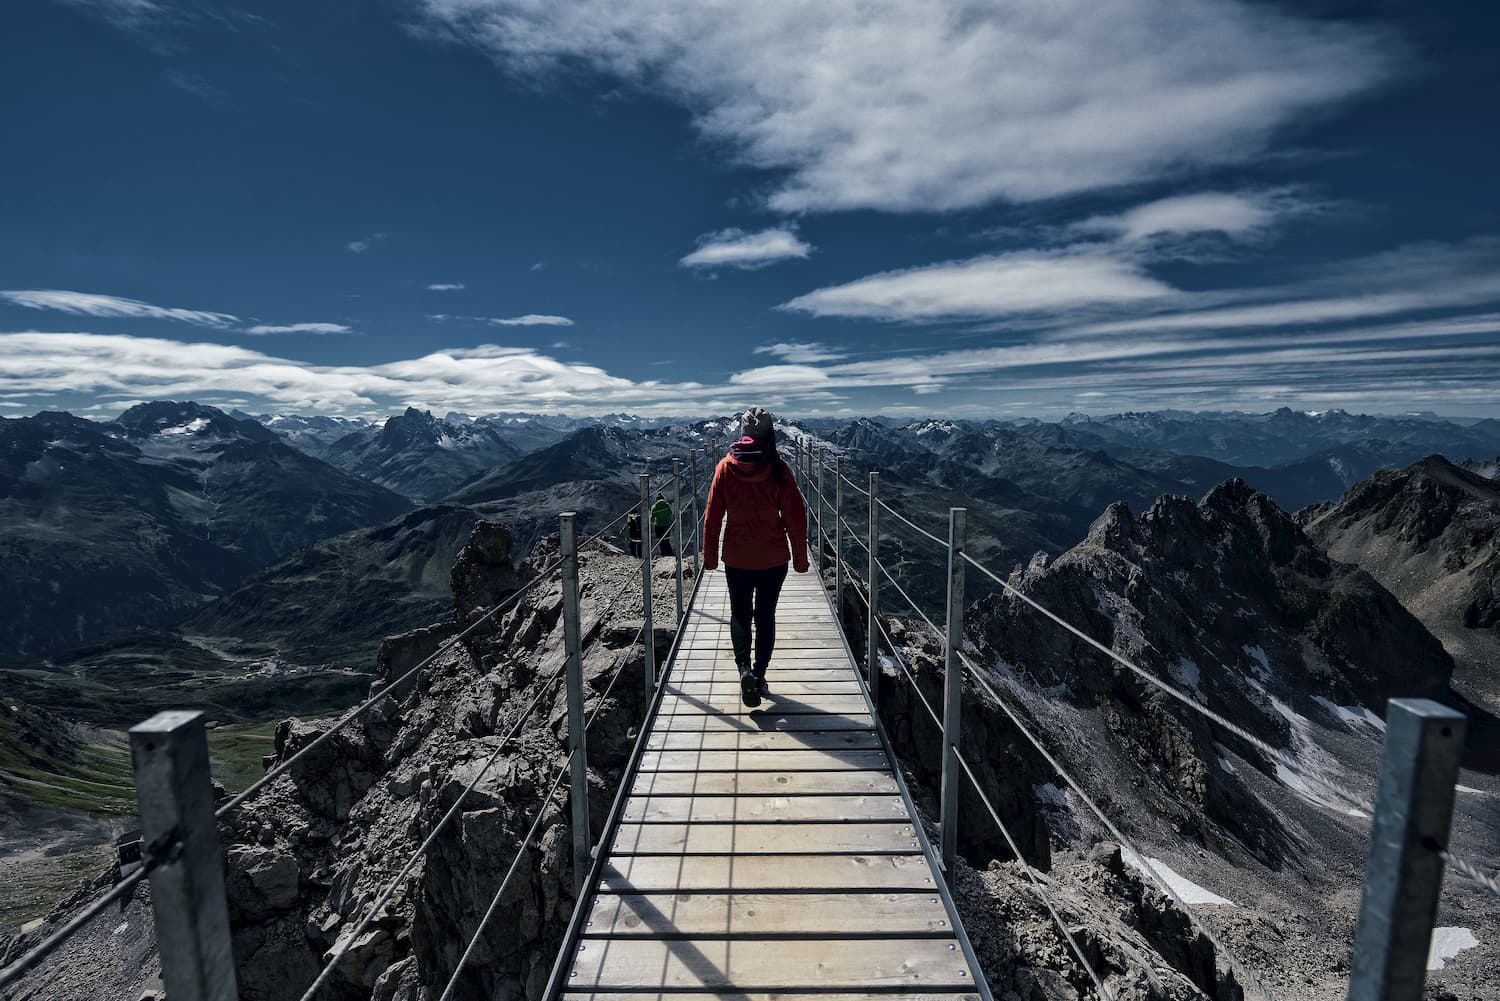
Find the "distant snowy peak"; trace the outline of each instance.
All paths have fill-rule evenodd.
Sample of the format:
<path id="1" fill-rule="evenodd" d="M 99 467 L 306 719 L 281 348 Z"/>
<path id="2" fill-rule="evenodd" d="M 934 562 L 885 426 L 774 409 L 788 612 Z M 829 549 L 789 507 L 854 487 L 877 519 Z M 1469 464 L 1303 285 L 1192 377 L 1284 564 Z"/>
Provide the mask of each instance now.
<path id="1" fill-rule="evenodd" d="M 109 433 L 125 439 L 149 453 L 213 452 L 237 442 L 274 442 L 279 440 L 277 435 L 254 420 L 235 418 L 216 408 L 189 402 L 160 401 L 132 406 L 111 424 L 105 426 Z"/>

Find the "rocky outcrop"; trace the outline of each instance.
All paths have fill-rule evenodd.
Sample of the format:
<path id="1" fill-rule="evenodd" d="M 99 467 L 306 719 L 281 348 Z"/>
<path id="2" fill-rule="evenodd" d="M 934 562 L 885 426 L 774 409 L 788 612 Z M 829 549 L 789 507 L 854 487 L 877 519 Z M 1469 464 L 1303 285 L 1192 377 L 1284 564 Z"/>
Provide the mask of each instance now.
<path id="1" fill-rule="evenodd" d="M 292 766 L 290 782 L 276 783 L 229 820 L 228 851 L 233 930 L 243 996 L 257 1000 L 298 996 L 341 945 L 351 946 L 321 996 L 340 1001 L 434 1001 L 452 974 L 514 861 L 516 870 L 461 974 L 458 997 L 538 997 L 574 906 L 566 791 L 542 801 L 566 756 L 566 715 L 563 688 L 548 683 L 562 662 L 561 590 L 546 581 L 456 645 L 444 642 L 524 583 L 551 552 L 544 546 L 518 570 L 511 562 L 510 536 L 502 525 L 480 522 L 453 567 L 454 621 L 390 638 L 382 647 L 373 692 L 382 696 L 362 717 L 325 740 Z M 646 706 L 640 684 L 610 684 L 621 672 L 630 681 L 643 669 L 638 627 L 639 564 L 634 558 L 591 552 L 581 558 L 586 705 L 596 718 L 589 732 L 590 795 L 596 826 L 601 827 Z M 278 729 L 274 764 L 309 746 L 328 730 L 327 724 L 289 720 Z M 383 887 L 396 880 L 397 890 L 373 922 L 358 929 Z M 670 602 L 672 576 L 658 575 L 658 602 Z M 414 851 L 430 839 L 424 858 L 396 879 Z M 539 836 L 515 856 L 540 811 Z M 657 631 L 658 654 L 664 658 L 672 633 Z M 417 677 L 395 684 L 404 674 L 430 658 Z"/>
<path id="2" fill-rule="evenodd" d="M 1139 519 L 1117 503 L 1094 523 L 1085 542 L 1052 561 L 1041 555 L 1012 574 L 1009 584 L 1139 666 L 1293 757 L 1306 747 L 1310 719 L 1342 728 L 1341 706 L 1346 714 L 1381 713 L 1388 697 L 1442 695 L 1453 665 L 1434 638 L 1385 589 L 1359 569 L 1328 559 L 1278 506 L 1240 481 L 1230 480 L 1195 503 L 1185 498 L 1163 497 Z M 1107 738 L 1177 829 L 1232 855 L 1247 850 L 1264 865 L 1281 866 L 1298 852 L 1302 838 L 1221 762 L 1227 746 L 1272 775 L 1277 764 L 1046 619 L 1013 596 L 995 593 L 976 604 L 969 624 L 985 663 L 1097 717 Z"/>
<path id="3" fill-rule="evenodd" d="M 1500 483 L 1483 475 L 1484 464 L 1466 470 L 1434 454 L 1407 468 L 1380 472 L 1351 488 L 1338 502 L 1305 509 L 1297 515 L 1307 534 L 1336 559 L 1357 564 L 1386 586 L 1440 639 L 1456 661 L 1459 680 L 1494 711 L 1500 709 L 1500 674 L 1494 667 L 1500 660 Z"/>

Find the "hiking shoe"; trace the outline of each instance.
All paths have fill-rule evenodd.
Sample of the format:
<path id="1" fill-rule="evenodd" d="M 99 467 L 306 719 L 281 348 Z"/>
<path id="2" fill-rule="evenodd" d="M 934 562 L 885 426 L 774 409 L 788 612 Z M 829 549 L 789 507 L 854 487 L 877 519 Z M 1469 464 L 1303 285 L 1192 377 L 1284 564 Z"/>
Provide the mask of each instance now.
<path id="1" fill-rule="evenodd" d="M 768 697 L 771 693 L 766 678 L 766 670 L 763 668 L 754 671 L 756 679 L 757 689 L 760 695 Z"/>
<path id="2" fill-rule="evenodd" d="M 746 670 L 741 673 L 740 682 L 743 702 L 747 707 L 754 708 L 761 703 L 760 681 L 752 671 Z"/>

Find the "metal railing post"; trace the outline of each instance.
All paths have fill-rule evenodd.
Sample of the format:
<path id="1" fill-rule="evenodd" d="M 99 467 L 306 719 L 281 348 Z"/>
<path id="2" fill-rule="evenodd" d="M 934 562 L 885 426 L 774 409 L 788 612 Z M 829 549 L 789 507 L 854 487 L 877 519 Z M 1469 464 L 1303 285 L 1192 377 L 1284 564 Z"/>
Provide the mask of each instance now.
<path id="1" fill-rule="evenodd" d="M 809 442 L 801 455 L 802 466 L 800 478 L 805 504 L 808 546 L 813 552 L 813 564 L 816 565 L 815 524 L 814 509 L 808 494 L 812 493 L 811 464 L 812 447 Z"/>
<path id="2" fill-rule="evenodd" d="M 824 528 L 824 483 L 823 479 L 824 465 L 823 458 L 820 454 L 815 457 L 817 467 L 816 472 L 816 481 L 818 497 L 816 522 L 817 526 L 817 548 L 818 558 L 817 565 L 820 575 L 825 566 L 823 541 L 825 533 Z"/>
<path id="3" fill-rule="evenodd" d="M 694 572 L 695 580 L 701 576 L 701 550 L 702 528 L 699 512 L 698 467 L 699 449 L 693 449 L 690 453 L 690 483 L 692 496 L 694 560 Z"/>
<path id="4" fill-rule="evenodd" d="M 579 603 L 579 573 L 574 512 L 560 514 L 565 655 L 565 674 L 570 754 L 570 788 L 575 898 L 581 901 L 585 880 L 592 864 L 587 780 L 586 736 Z"/>
<path id="5" fill-rule="evenodd" d="M 132 760 L 143 842 L 150 856 L 163 860 L 150 874 L 151 900 L 164 989 L 174 1001 L 236 1001 L 238 994 L 227 912 L 223 858 L 219 844 L 203 713 L 195 711 L 163 711 L 129 730 Z"/>
<path id="6" fill-rule="evenodd" d="M 869 475 L 868 575 L 867 664 L 868 686 L 871 700 L 878 710 L 879 702 L 879 646 L 878 617 L 879 569 L 878 558 L 879 532 L 879 473 L 872 471 Z"/>
<path id="7" fill-rule="evenodd" d="M 674 516 L 673 529 L 676 558 L 676 595 L 676 622 L 681 623 L 683 612 L 683 571 L 681 486 L 681 459 L 674 456 L 673 461 L 674 490 L 673 507 Z"/>
<path id="8" fill-rule="evenodd" d="M 1444 871 L 1442 852 L 1448 841 L 1467 720 L 1462 714 L 1427 699 L 1391 699 L 1388 704 L 1384 746 L 1350 975 L 1349 1001 L 1418 1001 L 1422 996 L 1431 938 Z"/>
<path id="9" fill-rule="evenodd" d="M 959 655 L 963 638 L 964 562 L 963 558 L 966 530 L 966 508 L 950 508 L 950 520 L 946 610 L 945 681 L 943 727 L 943 755 L 941 775 L 941 811 L 940 836 L 944 869 L 952 879 L 958 839 L 958 800 L 961 772 L 958 757 L 961 734 L 962 667 Z"/>
<path id="10" fill-rule="evenodd" d="M 639 492 L 643 531 L 642 563 L 643 611 L 643 628 L 645 687 L 648 697 L 654 691 L 656 683 L 656 673 L 652 597 L 653 584 L 652 579 L 653 572 L 652 543 L 649 521 L 649 473 L 642 473 L 639 477 Z"/>
<path id="11" fill-rule="evenodd" d="M 843 613 L 842 593 L 843 589 L 843 521 L 842 517 L 843 505 L 843 481 L 844 457 L 840 454 L 836 459 L 834 482 L 834 525 L 835 607 L 838 618 L 842 623 Z"/>

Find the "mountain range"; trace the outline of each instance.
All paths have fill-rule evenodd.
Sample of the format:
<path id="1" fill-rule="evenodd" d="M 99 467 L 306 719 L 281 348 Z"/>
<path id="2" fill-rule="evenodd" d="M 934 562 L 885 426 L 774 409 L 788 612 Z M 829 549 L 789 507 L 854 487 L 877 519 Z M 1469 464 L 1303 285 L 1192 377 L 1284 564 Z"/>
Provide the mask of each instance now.
<path id="1" fill-rule="evenodd" d="M 58 412 L 0 421 L 0 556 L 6 563 L 0 599 L 11 612 L 0 620 L 0 657 L 32 657 L 121 628 L 170 623 L 220 593 L 261 566 L 321 539 L 388 519 L 412 505 L 399 495 L 289 447 L 263 427 L 196 404 L 163 402 L 133 406 L 115 421 L 100 424 Z"/>
<path id="2" fill-rule="evenodd" d="M 1458 666 L 1458 682 L 1478 700 L 1500 708 L 1500 483 L 1433 454 L 1404 469 L 1379 471 L 1334 502 L 1309 507 L 1298 514 L 1304 529 L 1331 557 L 1359 565 L 1397 596 L 1449 650 Z"/>

